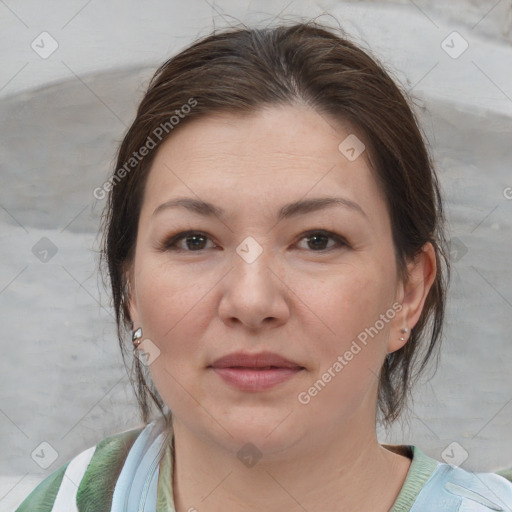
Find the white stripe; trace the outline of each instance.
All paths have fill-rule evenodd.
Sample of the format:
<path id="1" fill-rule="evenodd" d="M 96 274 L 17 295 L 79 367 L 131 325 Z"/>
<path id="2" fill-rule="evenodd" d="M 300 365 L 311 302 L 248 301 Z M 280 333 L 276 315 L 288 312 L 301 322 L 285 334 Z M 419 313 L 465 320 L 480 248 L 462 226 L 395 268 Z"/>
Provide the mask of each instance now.
<path id="1" fill-rule="evenodd" d="M 76 501 L 76 496 L 78 488 L 97 446 L 93 446 L 77 455 L 74 459 L 71 460 L 67 467 L 62 481 L 60 486 L 51 512 L 78 512 Z"/>
<path id="2" fill-rule="evenodd" d="M 125 459 L 124 464 L 115 486 L 110 512 L 135 512 L 141 510 L 139 503 L 143 494 L 145 482 L 153 461 L 154 450 L 159 450 L 159 446 L 166 437 L 162 432 L 164 426 L 163 419 L 160 418 L 148 424 L 140 433 L 130 449 Z M 153 504 L 151 509 L 156 511 L 156 498 Z"/>
<path id="3" fill-rule="evenodd" d="M 470 489 L 451 482 L 445 482 L 445 488 L 452 493 L 456 495 L 468 498 L 480 504 L 485 506 L 490 509 L 496 511 L 502 512 L 505 510 L 495 503 L 490 501 L 484 496 Z"/>

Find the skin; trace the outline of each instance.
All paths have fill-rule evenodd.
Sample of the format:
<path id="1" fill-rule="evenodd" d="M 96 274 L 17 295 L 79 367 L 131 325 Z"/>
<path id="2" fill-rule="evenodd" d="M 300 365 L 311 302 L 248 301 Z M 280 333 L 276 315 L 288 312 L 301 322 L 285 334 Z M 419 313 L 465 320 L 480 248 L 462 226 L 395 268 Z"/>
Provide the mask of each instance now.
<path id="1" fill-rule="evenodd" d="M 245 117 L 226 114 L 197 119 L 178 129 L 159 149 L 148 177 L 140 218 L 135 256 L 129 271 L 131 317 L 161 353 L 148 368 L 162 398 L 173 414 L 176 456 L 173 484 L 177 512 L 195 508 L 201 512 L 227 510 L 247 511 L 310 510 L 389 511 L 403 485 L 411 460 L 378 444 L 375 426 L 378 374 L 387 353 L 399 349 L 409 339 L 399 329 L 416 325 L 436 272 L 434 248 L 427 243 L 419 257 L 408 263 L 409 279 L 403 283 L 397 276 L 390 220 L 384 197 L 371 173 L 366 152 L 351 162 L 337 148 L 353 130 L 302 106 L 271 107 Z M 219 357 L 237 351 L 256 352 L 273 351 L 305 367 L 291 379 L 263 392 L 246 392 L 231 387 L 207 366 Z M 297 400 L 298 393 L 308 390 L 366 328 L 374 324 L 396 302 L 403 307 L 306 406 Z M 301 199 L 328 196 L 345 197 L 359 204 L 366 215 L 338 205 L 277 222 L 277 211 L 284 205 Z M 226 210 L 226 218 L 204 217 L 183 208 L 169 208 L 153 214 L 158 206 L 180 195 L 208 201 Z M 250 264 L 236 253 L 237 246 L 250 235 L 264 252 Z M 187 230 L 200 230 L 207 238 L 178 241 L 179 253 L 162 247 L 169 236 Z M 239 449 L 250 441 L 263 455 L 256 465 L 247 468 L 236 456 Z M 321 229 L 338 234 L 350 244 L 338 246 L 334 238 L 308 243 L 308 231 Z"/>

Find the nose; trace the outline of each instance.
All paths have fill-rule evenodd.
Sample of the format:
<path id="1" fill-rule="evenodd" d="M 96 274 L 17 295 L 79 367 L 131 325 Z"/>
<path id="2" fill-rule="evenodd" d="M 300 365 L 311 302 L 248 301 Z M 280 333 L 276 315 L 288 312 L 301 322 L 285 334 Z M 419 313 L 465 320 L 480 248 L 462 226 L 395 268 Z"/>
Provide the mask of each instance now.
<path id="1" fill-rule="evenodd" d="M 290 289 L 283 280 L 283 272 L 269 251 L 264 250 L 255 259 L 248 257 L 242 252 L 233 254 L 232 269 L 222 281 L 222 295 L 219 305 L 219 315 L 223 321 L 231 326 L 239 323 L 251 330 L 260 330 L 267 326 L 276 327 L 286 323 L 290 315 L 289 300 Z"/>

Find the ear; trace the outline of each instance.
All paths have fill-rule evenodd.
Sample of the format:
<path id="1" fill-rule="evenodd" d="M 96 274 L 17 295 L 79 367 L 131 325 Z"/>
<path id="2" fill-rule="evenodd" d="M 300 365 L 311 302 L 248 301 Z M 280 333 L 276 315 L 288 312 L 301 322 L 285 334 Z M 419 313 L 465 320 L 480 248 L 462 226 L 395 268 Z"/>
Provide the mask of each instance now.
<path id="1" fill-rule="evenodd" d="M 136 297 L 135 283 L 133 269 L 131 268 L 124 272 L 125 282 L 125 296 L 126 306 L 130 314 L 130 317 L 133 324 L 134 329 L 137 329 L 140 325 Z"/>
<path id="2" fill-rule="evenodd" d="M 420 253 L 411 261 L 407 265 L 408 277 L 406 282 L 401 281 L 397 290 L 397 296 L 402 305 L 402 309 L 396 319 L 395 327 L 391 333 L 387 349 L 388 353 L 393 352 L 404 346 L 410 335 L 410 331 L 416 324 L 420 317 L 428 294 L 436 276 L 437 269 L 435 249 L 431 243 L 427 242 L 422 248 Z M 408 328 L 409 332 L 405 334 L 401 332 L 401 328 Z M 404 340 L 399 340 L 402 336 Z"/>

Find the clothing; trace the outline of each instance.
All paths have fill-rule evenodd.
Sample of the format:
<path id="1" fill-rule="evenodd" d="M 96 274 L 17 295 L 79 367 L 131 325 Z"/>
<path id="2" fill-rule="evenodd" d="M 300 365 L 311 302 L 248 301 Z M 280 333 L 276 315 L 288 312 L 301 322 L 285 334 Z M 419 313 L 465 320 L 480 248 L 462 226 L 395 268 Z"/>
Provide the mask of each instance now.
<path id="1" fill-rule="evenodd" d="M 39 484 L 15 512 L 175 512 L 172 487 L 173 451 L 173 433 L 165 425 L 164 419 L 160 418 L 150 423 L 145 427 L 124 432 L 107 438 L 80 454 L 58 469 Z M 485 512 L 491 511 L 512 512 L 512 482 L 504 478 L 512 473 L 511 469 L 500 472 L 503 476 L 493 473 L 473 473 L 428 457 L 417 447 L 409 444 L 389 448 L 411 453 L 412 461 L 403 486 L 390 512 Z M 190 505 L 200 510 L 199 498 L 198 503 Z"/>

